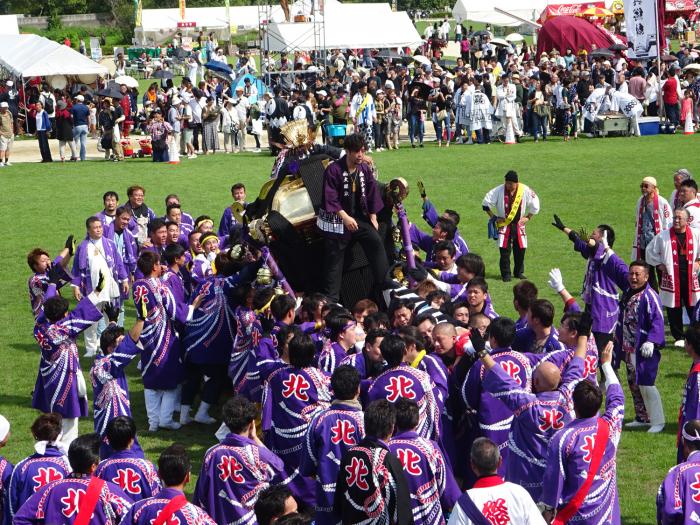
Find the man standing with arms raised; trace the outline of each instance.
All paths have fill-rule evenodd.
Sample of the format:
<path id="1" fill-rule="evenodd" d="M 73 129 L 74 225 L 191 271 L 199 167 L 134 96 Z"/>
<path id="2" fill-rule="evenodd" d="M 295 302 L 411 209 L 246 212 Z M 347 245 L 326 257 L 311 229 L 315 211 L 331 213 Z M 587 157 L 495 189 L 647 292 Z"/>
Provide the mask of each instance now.
<path id="1" fill-rule="evenodd" d="M 484 198 L 482 204 L 483 209 L 495 223 L 498 229 L 498 240 L 500 252 L 500 268 L 501 276 L 504 282 L 511 281 L 510 253 L 512 249 L 514 260 L 514 273 L 517 278 L 524 279 L 524 259 L 527 246 L 527 239 L 525 228 L 528 221 L 539 212 L 540 206 L 539 199 L 535 192 L 523 184 L 519 183 L 518 174 L 511 170 L 505 176 L 505 183 L 489 191 Z"/>

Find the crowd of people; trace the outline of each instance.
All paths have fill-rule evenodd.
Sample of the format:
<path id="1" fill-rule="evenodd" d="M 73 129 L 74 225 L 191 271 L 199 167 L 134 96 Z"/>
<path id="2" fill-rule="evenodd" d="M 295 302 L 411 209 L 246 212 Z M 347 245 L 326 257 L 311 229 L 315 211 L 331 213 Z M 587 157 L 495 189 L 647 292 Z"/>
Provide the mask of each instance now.
<path id="1" fill-rule="evenodd" d="M 211 216 L 187 214 L 179 195 L 167 195 L 161 217 L 146 202 L 143 186 L 129 186 L 125 203 L 114 189 L 104 193 L 101 210 L 88 218 L 80 243 L 71 235 L 54 259 L 43 247 L 32 250 L 26 259 L 33 273 L 27 282 L 41 359 L 31 406 L 41 412 L 31 427 L 36 452 L 14 466 L 0 455 L 3 523 L 157 524 L 174 523 L 366 523 L 371 524 L 620 523 L 616 464 L 625 406 L 619 368 L 625 368 L 635 414 L 625 427 L 643 427 L 653 434 L 663 430 L 666 420 L 656 383 L 665 337 L 664 307 L 672 336 L 693 360 L 680 408 L 677 464 L 663 481 L 657 500 L 660 523 L 687 523 L 698 510 L 693 481 L 700 471 L 696 458 L 700 445 L 700 326 L 698 319 L 700 251 L 697 184 L 686 169 L 674 174 L 675 193 L 666 202 L 652 177 L 642 179 L 633 255 L 629 264 L 613 251 L 615 231 L 601 223 L 588 235 L 574 231 L 556 214 L 551 224 L 564 233 L 587 264 L 580 306 L 569 292 L 555 267 L 547 284 L 563 299 L 558 310 L 525 275 L 526 224 L 542 210 L 538 195 L 512 171 L 482 199 L 491 237 L 498 241 L 501 279 L 513 285 L 513 319 L 498 314 L 488 289 L 484 260 L 468 248 L 458 211 L 447 209 L 440 215 L 422 188 L 423 212 L 430 234 L 414 222 L 405 234 L 420 256 L 417 264 L 403 264 L 403 277 L 386 271 L 399 254 L 384 247 L 378 231 L 391 218 L 391 205 L 381 196 L 364 133 L 347 136 L 343 152 L 325 148 L 335 158 L 323 175 L 323 200 L 317 223 L 326 253 L 322 289 L 296 296 L 265 249 L 251 240 L 239 213 L 252 207 L 242 183 L 231 186 L 232 205 L 224 209 L 217 229 Z M 191 504 L 183 494 L 191 476 L 187 446 L 176 443 L 166 448 L 152 465 L 139 443 L 125 369 L 138 358 L 149 434 L 199 423 L 219 439 L 204 455 Z M 359 242 L 370 260 L 374 285 L 371 295 L 353 304 L 339 304 L 344 252 L 352 242 Z M 94 433 L 79 435 L 78 420 L 89 416 L 87 384 L 80 366 L 77 341 L 83 333 L 92 391 Z M 282 143 L 272 176 L 284 177 L 284 167 L 320 148 L 307 151 Z M 10 422 L 0 415 L 0 446 L 11 446 Z M 78 304 L 72 310 L 60 291 L 70 288 Z M 692 322 L 683 328 L 683 308 Z"/>

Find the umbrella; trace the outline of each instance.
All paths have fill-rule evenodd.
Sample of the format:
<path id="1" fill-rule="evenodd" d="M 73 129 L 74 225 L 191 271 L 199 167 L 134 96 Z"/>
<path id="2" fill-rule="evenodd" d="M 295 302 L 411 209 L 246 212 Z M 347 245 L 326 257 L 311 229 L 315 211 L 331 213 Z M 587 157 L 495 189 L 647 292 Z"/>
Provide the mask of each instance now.
<path id="1" fill-rule="evenodd" d="M 376 56 L 376 58 L 393 59 L 397 59 L 401 57 L 401 56 L 396 50 L 386 49 L 381 49 Z"/>
<path id="2" fill-rule="evenodd" d="M 626 45 L 622 44 L 614 44 L 608 48 L 609 50 L 614 51 L 623 51 L 628 49 L 628 47 Z"/>
<path id="3" fill-rule="evenodd" d="M 485 30 L 481 30 L 479 31 L 473 32 L 470 36 L 469 34 L 470 39 L 472 37 L 491 36 L 491 32 Z"/>
<path id="4" fill-rule="evenodd" d="M 422 55 L 415 55 L 414 57 L 413 55 L 413 60 L 421 64 L 426 65 L 430 65 L 430 60 L 426 57 Z"/>
<path id="5" fill-rule="evenodd" d="M 448 69 L 456 67 L 457 63 L 456 60 L 444 59 L 446 60 L 440 60 L 438 61 L 438 65 L 443 68 Z"/>
<path id="6" fill-rule="evenodd" d="M 78 94 L 82 87 L 86 88 L 87 93 L 91 94 L 94 92 L 93 91 L 90 87 L 85 84 L 79 83 L 77 83 L 72 85 L 71 90 L 71 94 L 73 95 Z"/>
<path id="7" fill-rule="evenodd" d="M 591 7 L 577 14 L 577 16 L 586 17 L 604 18 L 609 16 L 613 16 L 613 12 L 605 8 L 595 7 Z"/>
<path id="8" fill-rule="evenodd" d="M 107 97 L 120 100 L 123 96 L 119 89 L 115 84 L 112 84 L 103 89 L 97 92 L 96 95 L 102 97 Z"/>
<path id="9" fill-rule="evenodd" d="M 139 84 L 137 80 L 130 76 L 126 75 L 121 75 L 114 79 L 115 83 L 121 85 L 125 85 L 130 88 L 138 88 Z"/>
<path id="10" fill-rule="evenodd" d="M 662 61 L 667 62 L 673 62 L 678 60 L 678 57 L 674 55 L 666 54 L 662 56 Z"/>
<path id="11" fill-rule="evenodd" d="M 503 39 L 499 38 L 494 38 L 490 40 L 490 43 L 497 46 L 501 46 L 506 47 L 510 46 L 509 42 Z"/>
<path id="12" fill-rule="evenodd" d="M 608 49 L 596 49 L 590 53 L 591 58 L 592 57 L 599 58 L 609 58 L 614 56 L 614 53 Z"/>
<path id="13" fill-rule="evenodd" d="M 221 62 L 215 61 L 210 61 L 203 65 L 206 68 L 212 71 L 221 73 L 232 74 L 233 72 L 232 68 L 227 64 Z"/>
<path id="14" fill-rule="evenodd" d="M 173 78 L 173 74 L 171 71 L 159 69 L 152 76 L 153 78 L 164 79 L 169 79 Z"/>
<path id="15" fill-rule="evenodd" d="M 506 41 L 511 42 L 520 42 L 524 40 L 524 38 L 521 34 L 517 33 L 510 33 L 512 34 L 508 34 L 505 38 Z"/>
<path id="16" fill-rule="evenodd" d="M 409 85 L 408 92 L 410 96 L 415 89 L 418 89 L 418 97 L 426 100 L 429 95 L 432 88 L 423 82 L 415 81 Z"/>
<path id="17" fill-rule="evenodd" d="M 696 73 L 700 72 L 700 64 L 696 63 L 692 63 L 687 65 L 683 68 L 683 71 L 687 72 L 691 71 Z"/>

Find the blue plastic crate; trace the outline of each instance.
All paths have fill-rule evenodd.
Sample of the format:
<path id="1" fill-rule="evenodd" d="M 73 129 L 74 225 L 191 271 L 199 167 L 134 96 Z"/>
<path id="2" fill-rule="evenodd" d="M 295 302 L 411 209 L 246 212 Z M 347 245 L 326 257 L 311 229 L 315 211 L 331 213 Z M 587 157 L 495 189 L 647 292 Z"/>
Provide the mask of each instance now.
<path id="1" fill-rule="evenodd" d="M 345 137 L 347 133 L 347 126 L 343 124 L 330 124 L 326 126 L 326 133 L 328 137 Z"/>

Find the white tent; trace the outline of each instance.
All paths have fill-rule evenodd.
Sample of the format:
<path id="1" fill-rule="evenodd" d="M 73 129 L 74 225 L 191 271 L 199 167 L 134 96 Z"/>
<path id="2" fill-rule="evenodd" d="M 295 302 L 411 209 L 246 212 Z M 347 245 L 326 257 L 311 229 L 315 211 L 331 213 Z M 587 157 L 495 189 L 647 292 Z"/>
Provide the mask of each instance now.
<path id="1" fill-rule="evenodd" d="M 19 34 L 19 29 L 16 15 L 0 15 L 0 35 L 15 35 Z"/>
<path id="2" fill-rule="evenodd" d="M 452 11 L 453 17 L 457 20 L 465 20 L 471 22 L 489 23 L 493 25 L 513 27 L 521 25 L 520 21 L 496 11 L 496 7 L 527 20 L 536 20 L 540 13 L 548 3 L 547 0 L 457 0 Z"/>
<path id="3" fill-rule="evenodd" d="M 21 35 L 0 35 L 0 65 L 10 73 L 17 77 L 51 76 L 58 75 L 78 75 L 87 77 L 91 75 L 106 75 L 108 72 L 106 68 L 72 49 L 66 46 L 37 35 L 29 34 Z"/>

